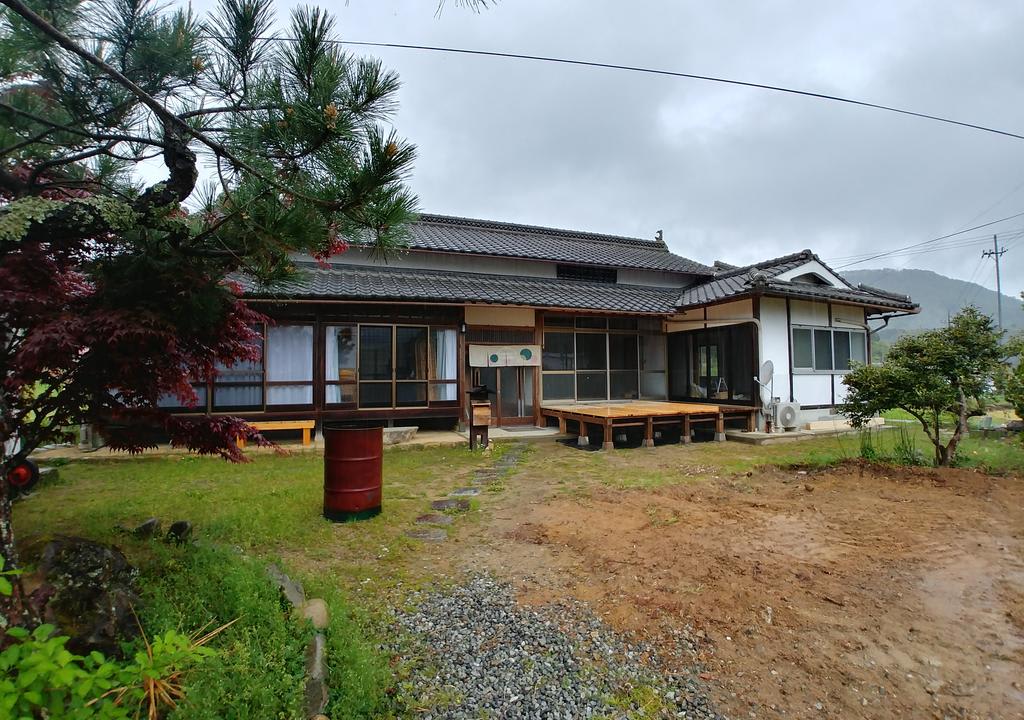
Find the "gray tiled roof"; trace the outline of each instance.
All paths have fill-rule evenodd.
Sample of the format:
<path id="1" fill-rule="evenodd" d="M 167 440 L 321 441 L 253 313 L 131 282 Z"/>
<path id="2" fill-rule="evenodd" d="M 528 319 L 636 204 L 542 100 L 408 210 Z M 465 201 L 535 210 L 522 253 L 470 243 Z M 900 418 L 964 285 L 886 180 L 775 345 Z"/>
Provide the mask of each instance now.
<path id="1" fill-rule="evenodd" d="M 336 264 L 331 270 L 311 265 L 302 265 L 298 276 L 269 291 L 261 288 L 246 278 L 238 278 L 246 294 L 252 297 L 359 299 L 452 303 L 472 302 L 620 312 L 667 314 L 673 312 L 678 289 L 554 279 L 366 266 Z"/>
<path id="2" fill-rule="evenodd" d="M 813 260 L 821 261 L 809 249 L 802 252 L 720 273 L 713 279 L 692 286 L 683 291 L 677 301 L 680 309 L 719 302 L 746 295 L 759 291 L 764 294 L 850 302 L 876 307 L 915 311 L 918 307 L 909 297 L 861 285 L 854 288 L 837 287 L 779 280 L 777 276 Z M 828 268 L 833 274 L 842 277 Z"/>
<path id="3" fill-rule="evenodd" d="M 422 214 L 418 221 L 408 227 L 407 245 L 410 249 L 534 259 L 568 263 L 654 270 L 711 276 L 713 269 L 670 252 L 664 242 L 651 240 L 439 215 Z"/>
<path id="4" fill-rule="evenodd" d="M 806 249 L 799 252 L 740 267 L 735 266 L 724 267 L 716 272 L 715 278 L 724 278 L 748 274 L 754 272 L 760 272 L 772 277 L 779 275 L 802 265 L 812 260 L 821 260 L 810 250 Z M 725 263 L 716 262 L 716 266 L 725 266 Z"/>

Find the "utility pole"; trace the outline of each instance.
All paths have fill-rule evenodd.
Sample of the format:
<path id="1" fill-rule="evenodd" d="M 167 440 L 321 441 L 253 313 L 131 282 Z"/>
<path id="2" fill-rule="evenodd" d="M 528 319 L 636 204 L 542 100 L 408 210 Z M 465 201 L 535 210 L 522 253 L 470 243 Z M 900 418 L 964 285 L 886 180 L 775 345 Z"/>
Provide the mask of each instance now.
<path id="1" fill-rule="evenodd" d="M 993 235 L 993 250 L 983 251 L 982 257 L 993 257 L 995 261 L 996 278 L 997 288 L 997 328 L 1002 331 L 1002 314 L 1000 266 L 1000 257 L 1006 252 L 1006 248 L 999 248 L 997 235 Z"/>

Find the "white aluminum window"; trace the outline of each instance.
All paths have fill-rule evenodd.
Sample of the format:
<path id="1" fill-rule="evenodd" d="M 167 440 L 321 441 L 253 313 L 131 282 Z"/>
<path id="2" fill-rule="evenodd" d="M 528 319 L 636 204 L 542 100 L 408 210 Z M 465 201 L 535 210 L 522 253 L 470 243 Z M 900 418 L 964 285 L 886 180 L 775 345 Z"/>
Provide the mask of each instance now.
<path id="1" fill-rule="evenodd" d="M 808 373 L 848 373 L 852 363 L 865 364 L 867 359 L 866 344 L 866 332 L 861 330 L 814 327 L 794 327 L 792 331 L 792 367 L 795 372 Z"/>

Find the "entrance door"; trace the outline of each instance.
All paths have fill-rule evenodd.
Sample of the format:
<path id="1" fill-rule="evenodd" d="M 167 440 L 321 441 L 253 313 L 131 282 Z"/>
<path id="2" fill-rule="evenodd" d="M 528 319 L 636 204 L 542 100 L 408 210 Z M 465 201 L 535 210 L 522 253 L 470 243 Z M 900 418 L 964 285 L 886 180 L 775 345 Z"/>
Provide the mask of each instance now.
<path id="1" fill-rule="evenodd" d="M 492 425 L 496 426 L 529 424 L 533 422 L 533 391 L 535 376 L 535 369 L 531 367 L 473 368 L 473 385 L 485 385 L 493 394 L 489 395 L 491 406 Z"/>

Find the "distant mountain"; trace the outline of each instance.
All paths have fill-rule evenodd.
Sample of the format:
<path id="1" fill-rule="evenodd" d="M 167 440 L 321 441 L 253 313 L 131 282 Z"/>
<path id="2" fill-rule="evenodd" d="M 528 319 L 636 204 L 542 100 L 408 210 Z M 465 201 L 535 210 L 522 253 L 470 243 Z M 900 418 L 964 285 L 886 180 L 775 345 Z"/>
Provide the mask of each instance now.
<path id="1" fill-rule="evenodd" d="M 909 317 L 893 319 L 885 330 L 878 333 L 879 338 L 889 340 L 908 332 L 945 326 L 948 315 L 952 315 L 968 304 L 972 304 L 994 318 L 996 314 L 997 293 L 980 285 L 947 277 L 931 271 L 912 269 L 897 270 L 889 269 L 868 270 L 846 271 L 841 274 L 853 284 L 861 283 L 881 289 L 907 294 L 921 306 L 921 313 Z M 1012 332 L 1024 330 L 1024 309 L 1019 295 L 1011 296 L 1004 295 L 1002 304 L 1004 328 Z"/>

